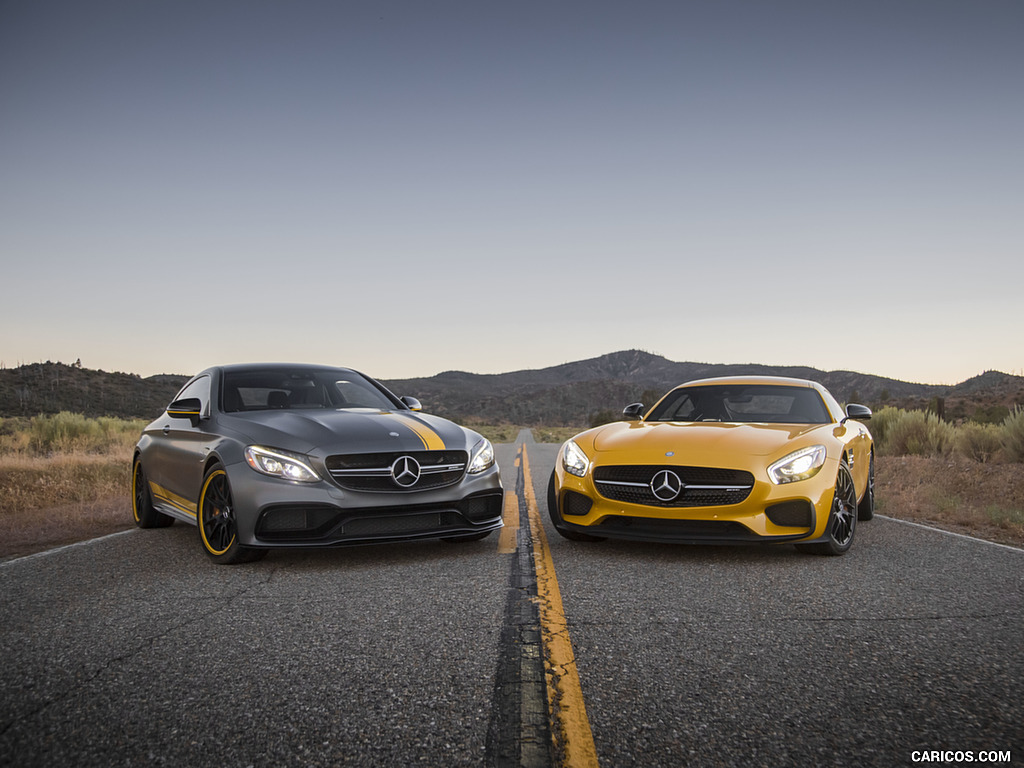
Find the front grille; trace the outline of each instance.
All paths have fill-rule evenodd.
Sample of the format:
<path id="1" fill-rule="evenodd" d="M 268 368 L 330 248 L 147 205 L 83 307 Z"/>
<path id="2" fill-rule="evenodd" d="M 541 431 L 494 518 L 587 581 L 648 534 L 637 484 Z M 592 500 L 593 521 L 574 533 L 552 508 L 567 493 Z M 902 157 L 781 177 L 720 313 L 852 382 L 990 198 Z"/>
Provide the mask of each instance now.
<path id="1" fill-rule="evenodd" d="M 286 544 L 303 542 L 338 543 L 357 542 L 375 538 L 392 539 L 464 534 L 499 527 L 503 508 L 503 492 L 499 489 L 475 494 L 456 501 L 425 505 L 405 505 L 349 509 L 327 505 L 274 505 L 262 511 L 256 523 L 256 536 L 263 541 Z"/>
<path id="2" fill-rule="evenodd" d="M 444 511 L 394 516 L 370 517 L 357 518 L 347 521 L 342 528 L 342 535 L 347 537 L 389 536 L 445 529 L 458 526 L 462 521 L 456 512 Z"/>
<path id="3" fill-rule="evenodd" d="M 722 506 L 737 504 L 745 500 L 753 489 L 754 477 L 750 472 L 732 469 L 663 465 L 625 465 L 597 467 L 594 471 L 594 481 L 599 493 L 607 499 L 627 503 L 657 507 L 689 507 Z M 665 469 L 675 474 L 684 486 L 676 497 L 666 500 L 657 497 L 651 487 L 652 480 Z"/>
<path id="4" fill-rule="evenodd" d="M 672 541 L 737 542 L 761 540 L 761 538 L 741 524 L 733 521 L 673 520 L 609 516 L 599 525 L 586 529 L 596 534 L 607 533 L 611 536 L 626 538 L 653 539 Z"/>
<path id="5" fill-rule="evenodd" d="M 369 492 L 385 492 L 390 493 L 420 491 L 444 487 L 459 482 L 464 475 L 469 455 L 464 451 L 451 451 L 443 450 L 332 455 L 326 459 L 325 464 L 333 479 L 339 486 L 351 490 Z M 401 484 L 395 480 L 392 469 L 396 461 L 404 457 L 412 458 L 419 465 L 420 474 L 415 483 L 408 485 Z"/>

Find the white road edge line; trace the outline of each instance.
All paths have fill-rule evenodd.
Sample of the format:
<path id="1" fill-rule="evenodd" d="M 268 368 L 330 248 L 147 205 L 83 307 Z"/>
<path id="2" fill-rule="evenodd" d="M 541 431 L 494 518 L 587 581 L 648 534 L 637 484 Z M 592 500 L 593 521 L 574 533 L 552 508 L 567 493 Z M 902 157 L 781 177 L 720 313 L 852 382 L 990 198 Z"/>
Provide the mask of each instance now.
<path id="1" fill-rule="evenodd" d="M 1024 548 L 1017 547 L 974 537 L 915 522 L 899 519 L 876 513 L 875 517 L 895 522 L 941 533 L 950 536 L 969 540 L 1009 550 L 1020 553 L 1024 553 Z"/>
<path id="2" fill-rule="evenodd" d="M 85 546 L 111 538 L 135 532 L 137 529 L 131 528 L 103 536 L 62 546 L 52 549 L 0 562 L 0 568 L 13 564 L 41 558 L 74 548 Z"/>

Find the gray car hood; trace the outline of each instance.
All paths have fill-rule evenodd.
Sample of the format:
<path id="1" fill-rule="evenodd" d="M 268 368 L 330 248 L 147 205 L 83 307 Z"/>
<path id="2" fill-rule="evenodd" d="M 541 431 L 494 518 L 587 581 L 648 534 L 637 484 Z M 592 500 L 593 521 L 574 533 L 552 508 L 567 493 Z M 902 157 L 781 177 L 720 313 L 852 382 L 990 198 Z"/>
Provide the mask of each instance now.
<path id="1" fill-rule="evenodd" d="M 220 419 L 223 425 L 244 436 L 254 444 L 306 454 L 325 456 L 340 453 L 363 453 L 403 451 L 442 450 L 446 449 L 470 451 L 479 436 L 443 418 L 410 411 L 386 411 L 375 409 L 361 408 L 332 410 L 269 410 L 235 414 L 221 414 Z"/>

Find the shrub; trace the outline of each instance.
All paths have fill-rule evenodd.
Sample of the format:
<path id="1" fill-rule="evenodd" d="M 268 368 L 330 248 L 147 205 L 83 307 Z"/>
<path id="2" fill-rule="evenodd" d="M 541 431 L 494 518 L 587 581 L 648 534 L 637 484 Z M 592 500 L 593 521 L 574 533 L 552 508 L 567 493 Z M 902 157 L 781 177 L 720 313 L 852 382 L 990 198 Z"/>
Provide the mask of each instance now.
<path id="1" fill-rule="evenodd" d="M 1024 407 L 1016 406 L 1013 411 L 1004 421 L 1001 428 L 1002 434 L 1002 445 L 1007 459 L 1014 462 L 1024 462 Z"/>
<path id="2" fill-rule="evenodd" d="M 971 418 L 973 421 L 984 424 L 993 424 L 998 425 L 1006 419 L 1010 412 L 1006 406 L 1000 405 L 993 405 L 989 406 L 980 406 L 975 409 Z"/>
<path id="3" fill-rule="evenodd" d="M 32 418 L 28 426 L 28 451 L 35 455 L 47 455 L 55 453 L 110 453 L 128 450 L 138 438 L 146 422 L 105 417 L 89 418 L 77 413 L 61 412 L 54 415 L 41 415 Z"/>
<path id="4" fill-rule="evenodd" d="M 887 430 L 883 444 L 882 452 L 893 455 L 942 456 L 948 454 L 952 449 L 956 430 L 949 424 L 939 419 L 936 415 L 919 411 L 904 412 Z"/>
<path id="5" fill-rule="evenodd" d="M 983 463 L 991 461 L 999 451 L 1002 445 L 1002 429 L 992 424 L 978 424 L 969 422 L 956 428 L 955 449 L 958 454 L 975 461 Z"/>
<path id="6" fill-rule="evenodd" d="M 873 412 L 871 419 L 867 424 L 869 428 L 876 445 L 882 446 L 885 442 L 888 433 L 894 423 L 900 419 L 905 412 L 895 407 L 890 406 L 886 406 Z"/>

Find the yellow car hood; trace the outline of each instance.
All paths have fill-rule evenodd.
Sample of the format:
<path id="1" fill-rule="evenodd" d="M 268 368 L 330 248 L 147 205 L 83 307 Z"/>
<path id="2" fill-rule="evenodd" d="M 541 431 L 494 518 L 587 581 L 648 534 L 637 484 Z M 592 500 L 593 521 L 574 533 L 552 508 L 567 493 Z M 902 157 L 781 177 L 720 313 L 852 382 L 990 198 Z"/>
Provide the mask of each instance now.
<path id="1" fill-rule="evenodd" d="M 629 464 L 662 463 L 669 452 L 673 463 L 707 466 L 742 467 L 747 465 L 750 457 L 765 457 L 778 458 L 789 452 L 817 442 L 811 434 L 820 430 L 831 433 L 835 425 L 748 424 L 717 422 L 618 422 L 591 431 L 593 450 L 602 455 L 593 457 L 601 463 L 622 461 Z M 623 454 L 613 458 L 610 453 Z"/>

